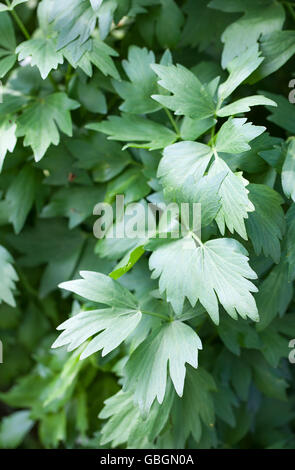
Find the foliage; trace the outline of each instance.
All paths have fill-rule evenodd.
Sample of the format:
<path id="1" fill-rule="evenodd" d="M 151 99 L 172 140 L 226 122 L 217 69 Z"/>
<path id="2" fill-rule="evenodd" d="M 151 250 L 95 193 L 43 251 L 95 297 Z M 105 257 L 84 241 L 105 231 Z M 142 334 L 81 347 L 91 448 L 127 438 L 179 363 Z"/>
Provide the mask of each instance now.
<path id="1" fill-rule="evenodd" d="M 0 366 L 0 448 L 216 448 L 294 448 L 294 366 L 288 361 L 289 341 L 295 337 L 295 117 L 292 62 L 295 52 L 295 7 L 292 2 L 276 0 L 17 0 L 0 2 L 0 76 L 2 83 L 0 110 L 0 332 L 4 362 Z M 125 195 L 125 204 L 140 202 L 145 213 L 166 203 L 201 203 L 201 235 L 176 213 L 170 223 L 156 216 L 154 233 L 133 238 L 104 238 L 97 241 L 93 234 L 95 204 L 103 201 L 113 205 L 117 195 Z M 119 217 L 107 228 L 119 230 L 123 222 Z M 173 230 L 185 227 L 180 238 L 173 239 Z"/>

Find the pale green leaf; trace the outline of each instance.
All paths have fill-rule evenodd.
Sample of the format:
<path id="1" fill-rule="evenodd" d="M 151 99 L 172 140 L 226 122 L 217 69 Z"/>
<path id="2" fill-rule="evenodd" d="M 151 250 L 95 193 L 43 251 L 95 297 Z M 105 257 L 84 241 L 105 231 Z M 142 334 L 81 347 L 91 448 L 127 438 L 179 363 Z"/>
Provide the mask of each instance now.
<path id="1" fill-rule="evenodd" d="M 126 381 L 124 385 L 124 389 L 134 391 L 134 396 L 135 400 L 143 411 L 147 413 L 150 409 L 155 399 L 161 404 L 164 400 L 167 383 L 167 368 L 169 362 L 169 373 L 175 389 L 178 395 L 182 397 L 186 372 L 186 363 L 197 369 L 198 365 L 198 349 L 202 349 L 202 345 L 198 336 L 191 327 L 179 321 L 174 321 L 170 323 L 162 325 L 157 329 L 143 342 L 142 342 L 132 354 L 126 365 Z"/>
<path id="2" fill-rule="evenodd" d="M 193 236 L 189 235 L 185 238 L 171 242 L 156 249 L 150 257 L 150 268 L 153 272 L 153 278 L 160 278 L 159 283 L 160 292 L 166 292 L 167 299 L 172 305 L 177 314 L 181 314 L 185 297 L 189 300 L 192 306 L 199 300 L 215 323 L 219 323 L 219 313 L 218 300 L 229 315 L 236 319 L 238 314 L 243 318 L 250 317 L 253 321 L 258 321 L 258 315 L 256 305 L 251 292 L 256 292 L 257 288 L 247 279 L 256 279 L 256 273 L 249 267 L 247 252 L 239 242 L 227 238 L 211 240 L 198 246 Z"/>

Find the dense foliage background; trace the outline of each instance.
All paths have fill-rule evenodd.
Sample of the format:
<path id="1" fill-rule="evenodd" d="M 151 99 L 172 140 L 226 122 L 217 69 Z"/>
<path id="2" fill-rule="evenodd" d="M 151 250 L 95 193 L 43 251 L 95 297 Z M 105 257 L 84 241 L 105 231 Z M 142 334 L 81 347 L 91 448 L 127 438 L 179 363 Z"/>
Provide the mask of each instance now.
<path id="1" fill-rule="evenodd" d="M 295 3 L 286 1 L 258 0 L 17 0 L 0 2 L 0 77 L 3 85 L 0 109 L 0 339 L 3 345 L 3 362 L 0 366 L 0 448 L 88 448 L 113 447 L 152 448 L 294 448 L 295 409 L 294 366 L 289 360 L 289 341 L 295 337 L 294 294 L 295 264 L 295 91 L 294 68 L 295 38 Z M 197 202 L 202 204 L 202 241 L 189 228 L 183 239 L 169 239 L 170 227 L 160 222 L 157 233 L 168 232 L 168 239 L 95 239 L 93 208 L 100 200 L 113 204 L 117 194 L 125 195 L 125 203 L 141 201 L 146 209 L 148 202 Z M 55 329 L 70 317 L 59 337 Z"/>

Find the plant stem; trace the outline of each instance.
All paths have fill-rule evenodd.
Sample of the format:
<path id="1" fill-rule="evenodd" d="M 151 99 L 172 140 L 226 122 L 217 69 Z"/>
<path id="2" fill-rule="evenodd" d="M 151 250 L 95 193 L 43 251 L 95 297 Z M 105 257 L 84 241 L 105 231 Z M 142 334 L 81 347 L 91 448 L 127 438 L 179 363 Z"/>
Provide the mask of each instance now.
<path id="1" fill-rule="evenodd" d="M 20 29 L 28 41 L 30 39 L 30 35 L 28 31 L 23 23 L 16 12 L 14 11 L 16 10 L 10 10 L 12 16 Z M 11 7 L 11 4 L 9 0 L 6 0 L 6 3 L 8 7 Z"/>
<path id="2" fill-rule="evenodd" d="M 173 127 L 178 137 L 180 137 L 180 132 L 178 127 L 170 111 L 170 109 L 169 111 L 166 107 L 162 108 L 164 109 L 169 119 L 169 120 Z"/>
<path id="3" fill-rule="evenodd" d="M 165 321 L 170 321 L 172 320 L 168 317 L 164 315 L 163 315 L 153 312 L 142 310 L 141 309 L 141 313 L 144 314 L 145 314 L 156 317 L 157 318 L 161 319 Z"/>
<path id="4" fill-rule="evenodd" d="M 218 160 L 219 158 L 217 151 L 215 147 L 212 147 L 212 148 L 214 155 L 215 159 Z"/>
<path id="5" fill-rule="evenodd" d="M 210 137 L 209 145 L 212 144 L 213 144 L 215 135 L 216 124 L 214 124 L 214 125 L 211 129 L 211 139 Z"/>

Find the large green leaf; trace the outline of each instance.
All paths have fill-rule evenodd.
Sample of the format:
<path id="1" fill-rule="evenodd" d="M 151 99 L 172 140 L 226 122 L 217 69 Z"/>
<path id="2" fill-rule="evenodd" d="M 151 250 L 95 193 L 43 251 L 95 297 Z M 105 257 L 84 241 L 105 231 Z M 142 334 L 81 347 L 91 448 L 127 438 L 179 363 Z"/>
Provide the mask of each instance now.
<path id="1" fill-rule="evenodd" d="M 258 321 L 258 314 L 256 305 L 251 292 L 256 292 L 257 288 L 247 279 L 256 279 L 256 274 L 250 267 L 248 263 L 247 251 L 235 240 L 226 238 L 211 240 L 203 244 L 199 245 L 191 234 L 187 237 L 161 246 L 153 252 L 150 258 L 150 268 L 153 272 L 153 278 L 159 278 L 159 286 L 160 292 L 166 292 L 167 299 L 172 305 L 177 315 L 181 314 L 185 297 L 186 297 L 194 308 L 197 301 L 201 302 L 214 322 L 218 325 L 219 319 L 219 310 L 218 303 L 220 302 L 229 315 L 236 319 L 239 314 L 243 318 L 250 317 L 253 321 Z"/>

